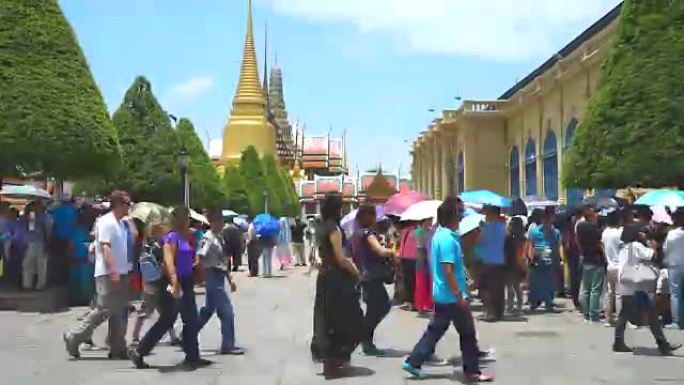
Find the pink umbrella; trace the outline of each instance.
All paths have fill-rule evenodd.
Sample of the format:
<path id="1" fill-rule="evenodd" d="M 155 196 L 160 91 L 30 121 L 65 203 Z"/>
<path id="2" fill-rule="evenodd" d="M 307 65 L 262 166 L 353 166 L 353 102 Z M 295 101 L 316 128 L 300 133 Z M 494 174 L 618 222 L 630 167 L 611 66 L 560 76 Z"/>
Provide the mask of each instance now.
<path id="1" fill-rule="evenodd" d="M 385 215 L 389 215 L 400 216 L 412 205 L 418 202 L 423 201 L 428 199 L 428 196 L 422 193 L 411 191 L 408 192 L 401 192 L 394 195 L 388 199 L 384 206 L 384 211 Z"/>

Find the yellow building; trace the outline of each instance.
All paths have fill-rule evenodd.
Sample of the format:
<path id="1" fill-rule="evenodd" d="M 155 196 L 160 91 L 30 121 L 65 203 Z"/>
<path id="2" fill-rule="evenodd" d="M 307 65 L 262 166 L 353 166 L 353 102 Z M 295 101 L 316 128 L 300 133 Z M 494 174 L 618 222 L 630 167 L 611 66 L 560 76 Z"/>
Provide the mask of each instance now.
<path id="1" fill-rule="evenodd" d="M 582 191 L 565 189 L 560 178 L 563 155 L 571 144 L 576 125 L 582 119 L 588 101 L 594 92 L 601 74 L 601 65 L 609 50 L 612 36 L 616 33 L 621 6 L 617 6 L 530 74 L 507 91 L 498 100 L 488 101 L 465 100 L 458 109 L 445 111 L 413 143 L 412 154 L 413 158 L 412 173 L 415 188 L 438 198 L 468 190 L 485 189 L 512 196 L 542 195 L 561 202 L 573 202 L 582 198 Z"/>
<path id="2" fill-rule="evenodd" d="M 254 44 L 251 5 L 251 0 L 247 0 L 247 28 L 241 68 L 238 86 L 234 99 L 229 121 L 224 130 L 222 150 L 220 160 L 221 165 L 239 161 L 242 151 L 250 145 L 254 146 L 260 156 L 276 154 L 276 134 L 275 129 L 268 119 L 266 112 L 266 96 L 260 80 Z"/>

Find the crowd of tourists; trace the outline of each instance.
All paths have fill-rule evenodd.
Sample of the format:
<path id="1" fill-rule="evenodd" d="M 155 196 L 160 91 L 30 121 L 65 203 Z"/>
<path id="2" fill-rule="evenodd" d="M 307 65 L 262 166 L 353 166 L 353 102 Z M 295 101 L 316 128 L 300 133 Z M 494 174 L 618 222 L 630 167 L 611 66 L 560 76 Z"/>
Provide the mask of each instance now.
<path id="1" fill-rule="evenodd" d="M 459 334 L 465 380 L 473 382 L 493 381 L 493 377 L 480 371 L 480 360 L 492 358 L 488 351 L 479 348 L 470 303 L 477 297 L 483 302 L 482 322 L 493 322 L 538 311 L 557 312 L 557 298 L 569 297 L 587 324 L 615 326 L 613 351 L 632 352 L 625 340 L 625 328 L 648 325 L 663 356 L 681 347 L 667 342 L 662 328 L 684 328 L 684 208 L 665 209 L 631 205 L 627 202 L 604 205 L 587 202 L 580 207 L 559 212 L 555 205 L 515 214 L 508 208 L 492 204 L 474 205 L 457 198 L 447 198 L 433 214 L 420 220 L 403 221 L 398 217 L 377 216 L 377 207 L 363 204 L 356 212 L 354 228 L 340 228 L 342 202 L 339 194 L 326 195 L 319 217 L 307 224 L 301 219 L 274 219 L 268 232 L 257 216 L 251 223 L 226 221 L 220 210 L 206 210 L 207 224 L 192 220 L 188 207 L 174 207 L 169 223 L 145 220 L 129 214 L 130 198 L 124 191 L 113 191 L 107 204 L 80 204 L 68 198 L 49 208 L 41 199 L 27 204 L 22 213 L 5 203 L 0 203 L 0 250 L 4 280 L 25 290 L 44 290 L 49 278 L 71 286 L 74 297 L 90 303 L 90 309 L 63 337 L 68 355 L 78 359 L 82 345 L 93 345 L 92 333 L 107 320 L 110 359 L 130 359 L 137 368 L 148 368 L 145 358 L 166 334 L 185 351 L 185 365 L 192 369 L 211 364 L 199 355 L 198 334 L 215 313 L 221 321 L 220 354 L 242 355 L 244 351 L 235 342 L 234 312 L 229 293 L 237 291 L 233 278 L 246 252 L 249 277 L 273 277 L 273 265 L 282 270 L 292 264 L 318 269 L 311 349 L 313 359 L 323 362 L 325 378 L 340 378 L 359 344 L 363 355 L 380 356 L 386 353 L 374 343 L 375 330 L 395 305 L 430 320 L 427 329 L 403 364 L 403 370 L 415 377 L 423 377 L 422 365 L 440 360 L 434 356 L 435 347 L 452 322 Z M 206 291 L 205 305 L 198 309 L 195 299 L 195 286 L 202 283 Z M 130 313 L 135 317 L 130 344 L 125 338 Z M 144 323 L 156 311 L 158 315 L 153 325 L 141 336 Z M 184 326 L 179 337 L 173 327 L 179 315 Z M 140 300 L 138 308 L 131 306 L 132 300 Z M 392 298 L 386 286 L 393 285 Z"/>
<path id="2" fill-rule="evenodd" d="M 489 356 L 478 347 L 470 303 L 478 296 L 484 305 L 480 321 L 493 322 L 540 311 L 558 312 L 557 298 L 569 297 L 586 323 L 615 327 L 613 351 L 632 352 L 624 337 L 626 326 L 649 326 L 661 355 L 670 355 L 682 345 L 667 342 L 662 328 L 684 328 L 682 297 L 684 254 L 684 208 L 653 208 L 610 199 L 610 204 L 601 206 L 590 200 L 578 207 L 561 211 L 553 205 L 535 209 L 528 215 L 505 215 L 503 207 L 492 205 L 467 205 L 458 198 L 449 198 L 442 203 L 434 217 L 403 222 L 398 218 L 384 218 L 378 224 L 374 205 L 358 208 L 354 230 L 346 231 L 339 226 L 341 201 L 330 195 L 323 204 L 322 221 L 316 233 L 322 264 L 317 283 L 312 348 L 313 359 L 322 361 L 327 378 L 342 377 L 354 350 L 360 344 L 362 355 L 382 356 L 385 352 L 374 344 L 375 329 L 395 305 L 431 319 L 426 331 L 403 364 L 403 370 L 414 377 L 423 377 L 422 365 L 434 359 L 435 346 L 452 322 L 460 336 L 464 376 L 467 381 L 492 381 L 493 377 L 480 372 L 479 361 Z M 390 299 L 386 287 L 394 283 L 394 298 Z M 365 311 L 361 309 L 359 298 L 365 303 Z"/>

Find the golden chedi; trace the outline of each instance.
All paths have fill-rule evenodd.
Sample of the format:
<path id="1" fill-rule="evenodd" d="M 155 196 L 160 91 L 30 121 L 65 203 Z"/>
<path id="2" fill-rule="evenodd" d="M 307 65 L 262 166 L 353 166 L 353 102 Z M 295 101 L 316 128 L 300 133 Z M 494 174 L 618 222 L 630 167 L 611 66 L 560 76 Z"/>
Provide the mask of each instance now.
<path id="1" fill-rule="evenodd" d="M 251 0 L 248 0 L 247 30 L 239 81 L 228 124 L 224 127 L 223 145 L 221 159 L 222 164 L 234 163 L 240 160 L 242 151 L 250 145 L 256 149 L 260 156 L 267 155 L 275 155 L 276 147 L 275 128 L 267 121 L 266 106 L 266 101 L 260 81 L 254 44 L 251 5 Z"/>

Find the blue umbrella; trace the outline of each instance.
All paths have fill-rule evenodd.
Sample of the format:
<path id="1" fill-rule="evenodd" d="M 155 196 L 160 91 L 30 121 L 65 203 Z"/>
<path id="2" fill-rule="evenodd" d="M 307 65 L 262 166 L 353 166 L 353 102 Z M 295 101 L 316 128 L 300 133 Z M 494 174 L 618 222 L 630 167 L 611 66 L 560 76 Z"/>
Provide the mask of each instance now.
<path id="1" fill-rule="evenodd" d="M 647 193 L 642 196 L 633 203 L 636 205 L 654 206 L 677 207 L 684 207 L 684 191 L 672 190 L 655 190 Z"/>
<path id="2" fill-rule="evenodd" d="M 487 190 L 478 190 L 474 191 L 468 191 L 461 194 L 460 197 L 464 202 L 491 206 L 502 207 L 509 207 L 511 204 L 511 200 L 495 193 Z"/>
<path id="3" fill-rule="evenodd" d="M 253 221 L 256 233 L 261 237 L 273 236 L 277 236 L 280 231 L 280 225 L 279 220 L 267 213 L 263 213 L 256 216 Z"/>

